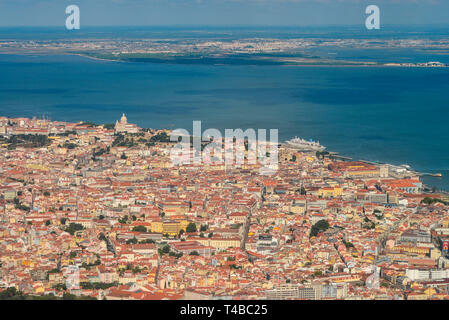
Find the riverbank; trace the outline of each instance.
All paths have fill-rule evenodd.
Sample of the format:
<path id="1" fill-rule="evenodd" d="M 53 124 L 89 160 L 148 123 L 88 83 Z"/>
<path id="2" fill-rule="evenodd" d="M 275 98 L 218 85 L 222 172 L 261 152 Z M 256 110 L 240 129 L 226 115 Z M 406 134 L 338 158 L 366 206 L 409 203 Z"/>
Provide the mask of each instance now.
<path id="1" fill-rule="evenodd" d="M 131 122 L 145 128 L 191 128 L 193 120 L 201 120 L 205 128 L 216 128 L 221 131 L 227 128 L 251 128 L 278 129 L 280 142 L 297 135 L 306 139 L 315 138 L 330 149 L 355 159 L 377 160 L 396 165 L 407 163 L 419 172 L 443 172 L 443 178 L 423 178 L 426 184 L 448 190 L 449 182 L 446 172 L 449 156 L 449 144 L 446 120 L 449 116 L 447 98 L 449 73 L 447 68 L 326 67 L 228 66 L 134 63 L 112 63 L 68 55 L 48 56 L 0 55 L 2 74 L 7 81 L 0 82 L 0 114 L 11 117 L 30 117 L 44 115 L 53 119 L 72 122 L 87 121 L 98 123 L 114 123 L 125 112 Z"/>

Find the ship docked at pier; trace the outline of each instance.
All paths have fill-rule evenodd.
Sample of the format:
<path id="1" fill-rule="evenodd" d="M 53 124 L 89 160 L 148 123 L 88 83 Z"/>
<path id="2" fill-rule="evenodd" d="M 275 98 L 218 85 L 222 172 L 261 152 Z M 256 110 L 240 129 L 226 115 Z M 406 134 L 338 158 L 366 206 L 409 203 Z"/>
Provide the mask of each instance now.
<path id="1" fill-rule="evenodd" d="M 308 142 L 307 140 L 296 137 L 292 139 L 285 142 L 285 145 L 288 147 L 299 150 L 300 151 L 317 151 L 321 152 L 325 150 L 326 148 L 319 143 L 319 141 L 313 141 L 311 138 Z"/>

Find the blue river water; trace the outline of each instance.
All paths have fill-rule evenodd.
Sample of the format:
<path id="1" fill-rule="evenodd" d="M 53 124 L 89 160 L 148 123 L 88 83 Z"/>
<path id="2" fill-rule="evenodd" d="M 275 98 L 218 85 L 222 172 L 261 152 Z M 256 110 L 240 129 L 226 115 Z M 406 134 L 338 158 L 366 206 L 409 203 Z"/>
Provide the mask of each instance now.
<path id="1" fill-rule="evenodd" d="M 297 136 L 318 140 L 330 150 L 357 159 L 372 160 L 396 164 L 407 164 L 422 172 L 442 172 L 444 178 L 425 178 L 427 185 L 449 190 L 449 68 L 329 67 L 265 66 L 231 65 L 201 65 L 133 63 L 102 61 L 71 55 L 40 56 L 36 55 L 0 55 L 0 115 L 12 117 L 47 116 L 53 120 L 76 121 L 92 121 L 98 123 L 113 123 L 125 112 L 129 122 L 152 128 L 184 128 L 192 131 L 192 120 L 201 120 L 203 129 L 245 128 L 279 129 L 280 141 Z"/>

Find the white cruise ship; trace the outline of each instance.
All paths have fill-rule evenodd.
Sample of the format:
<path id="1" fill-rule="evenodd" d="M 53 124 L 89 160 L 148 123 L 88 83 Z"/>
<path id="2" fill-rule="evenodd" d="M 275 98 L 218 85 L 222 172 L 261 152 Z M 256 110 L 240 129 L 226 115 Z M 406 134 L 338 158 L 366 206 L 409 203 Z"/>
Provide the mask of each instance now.
<path id="1" fill-rule="evenodd" d="M 286 145 L 289 147 L 300 150 L 301 151 L 318 151 L 323 152 L 326 148 L 319 143 L 312 140 L 309 141 L 296 137 L 288 141 L 286 141 Z"/>

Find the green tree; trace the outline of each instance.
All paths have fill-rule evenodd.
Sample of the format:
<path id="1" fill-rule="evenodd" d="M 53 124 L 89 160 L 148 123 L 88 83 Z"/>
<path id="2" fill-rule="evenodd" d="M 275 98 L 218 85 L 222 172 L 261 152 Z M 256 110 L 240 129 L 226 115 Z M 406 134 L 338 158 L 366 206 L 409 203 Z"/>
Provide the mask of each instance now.
<path id="1" fill-rule="evenodd" d="M 126 242 L 126 244 L 137 244 L 138 242 L 137 238 L 135 237 L 131 238 L 133 239 L 128 239 Z"/>
<path id="2" fill-rule="evenodd" d="M 66 229 L 64 230 L 72 235 L 76 232 L 84 229 L 84 228 L 82 224 L 74 223 L 70 223 L 68 227 L 64 228 Z"/>
<path id="3" fill-rule="evenodd" d="M 119 217 L 118 222 L 122 224 L 126 224 L 128 220 L 128 216 L 126 214 L 124 217 L 120 219 Z"/>
<path id="4" fill-rule="evenodd" d="M 170 248 L 169 245 L 164 245 L 166 246 L 162 247 L 162 251 L 164 254 L 168 254 L 170 252 Z"/>
<path id="5" fill-rule="evenodd" d="M 133 227 L 132 231 L 139 232 L 147 232 L 147 230 L 145 226 L 142 226 L 141 225 Z"/>
<path id="6" fill-rule="evenodd" d="M 190 233 L 195 232 L 197 232 L 197 228 L 195 223 L 191 222 L 191 224 L 190 222 L 186 228 L 186 232 Z"/>
<path id="7" fill-rule="evenodd" d="M 329 228 L 329 224 L 327 220 L 321 219 L 323 220 L 320 220 L 312 226 L 310 234 L 310 237 L 317 236 L 318 234 L 319 233 L 325 231 Z"/>

